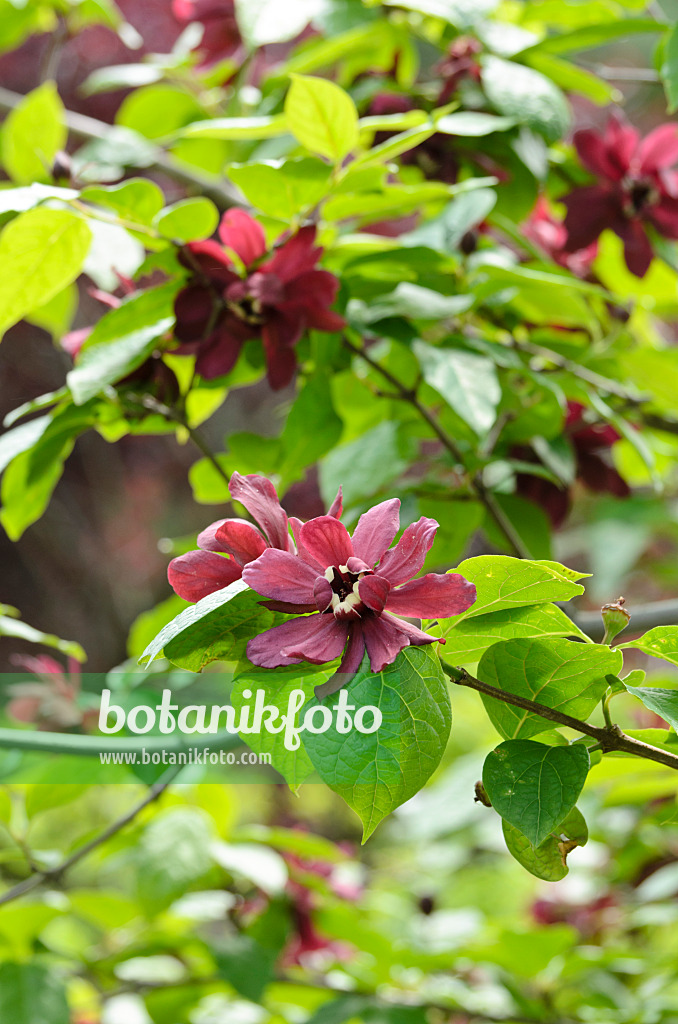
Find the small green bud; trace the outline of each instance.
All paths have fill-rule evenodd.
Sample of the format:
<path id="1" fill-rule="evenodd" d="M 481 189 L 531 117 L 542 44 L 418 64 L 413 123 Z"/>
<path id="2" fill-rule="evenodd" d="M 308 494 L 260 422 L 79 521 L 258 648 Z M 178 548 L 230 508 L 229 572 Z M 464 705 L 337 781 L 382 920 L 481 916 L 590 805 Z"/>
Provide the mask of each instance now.
<path id="1" fill-rule="evenodd" d="M 625 598 L 621 597 L 615 602 L 603 605 L 601 612 L 605 628 L 605 635 L 602 643 L 608 644 L 612 642 L 618 634 L 622 632 L 627 626 L 632 616 L 625 607 Z"/>

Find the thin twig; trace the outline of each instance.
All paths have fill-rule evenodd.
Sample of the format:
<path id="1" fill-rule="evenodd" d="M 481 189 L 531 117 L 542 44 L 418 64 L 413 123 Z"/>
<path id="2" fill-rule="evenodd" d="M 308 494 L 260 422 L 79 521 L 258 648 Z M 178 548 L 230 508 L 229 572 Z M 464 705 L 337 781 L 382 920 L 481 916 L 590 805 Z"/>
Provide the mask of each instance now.
<path id="1" fill-rule="evenodd" d="M 438 438 L 444 447 L 467 473 L 464 457 L 455 441 L 444 429 L 433 414 L 419 400 L 415 389 L 408 388 L 389 371 L 372 358 L 363 346 L 354 345 L 345 335 L 342 342 L 350 351 L 359 356 L 381 375 L 395 390 L 396 394 L 391 396 L 405 401 L 414 408 Z M 492 493 L 485 485 L 480 475 L 468 473 L 469 481 L 474 493 L 506 538 L 513 554 L 521 558 L 531 558 L 530 554 L 519 535 Z"/>
<path id="2" fill-rule="evenodd" d="M 224 481 L 228 488 L 230 478 L 219 462 L 217 457 L 199 432 L 190 426 L 186 418 L 177 411 L 165 405 L 147 394 L 142 401 L 143 407 L 162 416 L 168 420 L 176 423 L 186 430 L 191 440 L 203 455 L 211 463 L 215 470 Z"/>
<path id="3" fill-rule="evenodd" d="M 444 671 L 454 683 L 468 687 L 497 700 L 515 706 L 553 722 L 592 737 L 597 741 L 604 752 L 620 752 L 633 754 L 678 770 L 678 756 L 626 735 L 618 726 L 606 727 L 598 727 L 557 710 L 485 683 L 471 675 L 464 668 L 454 668 L 443 664 Z"/>
<path id="4" fill-rule="evenodd" d="M 126 827 L 147 807 L 159 799 L 179 772 L 181 768 L 176 768 L 170 772 L 170 777 L 151 786 L 144 799 L 134 806 L 124 815 L 108 826 L 105 830 L 85 844 L 64 860 L 57 867 L 38 871 L 13 887 L 0 896 L 0 905 L 6 904 L 32 891 L 46 882 L 59 883 L 64 874 L 83 859 Z"/>
<path id="5" fill-rule="evenodd" d="M 155 146 L 152 161 L 149 165 L 149 169 L 156 169 L 184 186 L 192 192 L 209 197 L 221 210 L 236 206 L 243 206 L 242 197 L 228 183 L 201 172 L 178 161 L 159 146 Z M 75 112 L 67 111 L 65 116 L 68 129 L 71 136 L 82 141 L 103 141 L 116 127 Z M 26 97 L 0 86 L 0 112 L 12 112 Z M 149 140 L 143 139 L 147 146 L 153 145 Z"/>

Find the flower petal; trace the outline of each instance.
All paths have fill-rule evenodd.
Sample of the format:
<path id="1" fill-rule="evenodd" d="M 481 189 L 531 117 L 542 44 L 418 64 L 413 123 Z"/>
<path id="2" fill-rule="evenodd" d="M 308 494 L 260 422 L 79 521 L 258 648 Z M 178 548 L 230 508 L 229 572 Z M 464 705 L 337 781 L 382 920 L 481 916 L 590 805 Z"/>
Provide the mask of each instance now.
<path id="1" fill-rule="evenodd" d="M 300 643 L 305 639 L 314 635 L 317 628 L 316 622 L 321 618 L 321 614 L 317 613 L 305 617 L 295 618 L 268 630 L 249 640 L 246 651 L 248 659 L 256 666 L 268 668 L 274 668 L 299 663 L 300 658 L 284 655 L 281 650 L 289 644 Z"/>
<path id="2" fill-rule="evenodd" d="M 575 189 L 561 200 L 567 208 L 564 224 L 567 232 L 567 239 L 564 249 L 569 253 L 585 248 L 594 242 L 605 228 L 613 227 L 623 216 L 619 199 L 611 194 L 606 188 L 599 186 L 589 186 Z"/>
<path id="3" fill-rule="evenodd" d="M 622 224 L 615 227 L 615 231 L 624 242 L 624 256 L 627 267 L 634 275 L 640 278 L 644 277 L 653 259 L 653 250 L 642 223 L 637 219 L 626 221 Z"/>
<path id="4" fill-rule="evenodd" d="M 268 547 L 257 560 L 246 565 L 241 575 L 246 583 L 261 596 L 290 603 L 309 604 L 314 603 L 314 585 L 318 575 L 317 571 L 310 567 L 299 558 L 291 553 Z"/>
<path id="5" fill-rule="evenodd" d="M 229 373 L 234 366 L 238 359 L 243 343 L 254 336 L 254 332 L 251 326 L 244 323 L 234 316 L 228 315 L 222 321 L 212 334 L 200 345 L 196 360 L 196 371 L 207 381 Z"/>
<path id="6" fill-rule="evenodd" d="M 376 575 L 364 576 L 359 582 L 358 587 L 359 596 L 364 605 L 372 611 L 378 613 L 382 612 L 386 604 L 389 593 L 391 589 L 389 583 L 383 577 Z"/>
<path id="7" fill-rule="evenodd" d="M 678 199 L 670 196 L 662 196 L 659 202 L 647 209 L 646 216 L 660 233 L 669 238 L 675 239 L 678 238 Z"/>
<path id="8" fill-rule="evenodd" d="M 315 696 L 320 701 L 349 683 L 360 667 L 365 651 L 365 642 L 361 624 L 358 622 L 354 622 L 349 625 L 348 642 L 344 656 L 337 670 L 327 682 L 315 688 Z"/>
<path id="9" fill-rule="evenodd" d="M 315 606 L 319 612 L 326 611 L 329 607 L 331 603 L 333 595 L 333 591 L 331 586 L 327 579 L 323 576 L 318 576 L 314 585 L 314 594 Z"/>
<path id="10" fill-rule="evenodd" d="M 220 543 L 216 535 L 218 529 L 228 520 L 222 519 L 211 524 L 198 534 L 197 541 L 198 547 L 203 550 L 217 552 L 226 550 Z"/>
<path id="11" fill-rule="evenodd" d="M 271 546 L 284 551 L 289 550 L 291 542 L 289 537 L 287 516 L 280 504 L 278 495 L 272 483 L 264 477 L 253 474 L 244 476 L 234 471 L 229 482 L 229 491 L 232 498 L 242 504 L 261 527 Z"/>
<path id="12" fill-rule="evenodd" d="M 267 380 L 272 390 L 280 390 L 290 384 L 294 377 L 297 363 L 295 354 L 291 346 L 301 337 L 305 326 L 303 321 L 296 317 L 293 321 L 276 314 L 262 329 L 262 338 L 267 368 Z"/>
<path id="13" fill-rule="evenodd" d="M 323 664 L 329 661 L 333 661 L 341 655 L 346 644 L 348 633 L 348 625 L 339 621 L 331 614 L 312 615 L 314 626 L 313 632 L 307 635 L 286 643 L 281 647 L 281 652 L 285 657 L 301 658 L 314 664 Z"/>
<path id="14" fill-rule="evenodd" d="M 329 509 L 327 514 L 340 520 L 343 510 L 343 497 L 342 488 L 340 484 L 336 497 Z"/>
<path id="15" fill-rule="evenodd" d="M 436 520 L 422 516 L 417 522 L 407 527 L 395 548 L 387 551 L 381 561 L 379 568 L 379 575 L 385 577 L 393 587 L 408 581 L 422 568 L 426 556 L 432 545 L 439 525 Z"/>
<path id="16" fill-rule="evenodd" d="M 407 632 L 400 627 L 400 623 L 388 616 L 384 615 L 377 617 L 366 617 L 361 624 L 372 672 L 380 672 L 386 665 L 391 664 L 402 650 L 410 645 L 410 639 Z"/>
<path id="17" fill-rule="evenodd" d="M 626 174 L 638 148 L 640 137 L 638 132 L 619 116 L 612 114 L 609 119 L 605 134 L 605 139 L 608 151 L 608 155 L 623 177 Z"/>
<path id="18" fill-rule="evenodd" d="M 445 645 L 445 639 L 432 636 L 406 620 L 395 617 L 386 612 L 381 615 L 381 621 L 387 621 L 393 623 L 409 637 L 410 645 L 415 646 L 425 645 L 435 641 Z"/>
<path id="19" fill-rule="evenodd" d="M 276 274 L 285 284 L 301 274 L 313 270 L 323 250 L 315 245 L 316 229 L 313 224 L 302 228 L 279 248 L 271 260 L 261 266 L 260 270 Z"/>
<path id="20" fill-rule="evenodd" d="M 660 168 L 669 167 L 678 162 L 678 124 L 670 123 L 658 127 L 649 133 L 639 145 L 637 154 L 640 161 L 640 174 L 652 173 Z"/>
<path id="21" fill-rule="evenodd" d="M 217 541 L 221 543 L 222 549 L 232 555 L 240 566 L 244 566 L 258 558 L 268 546 L 261 534 L 256 528 L 246 521 L 234 519 L 224 521 L 217 531 L 216 536 Z"/>
<path id="22" fill-rule="evenodd" d="M 264 255 L 267 249 L 265 235 L 262 226 L 245 211 L 235 208 L 227 211 L 222 217 L 218 231 L 221 240 L 225 246 L 236 252 L 247 268 Z"/>
<path id="23" fill-rule="evenodd" d="M 595 129 L 584 129 L 575 132 L 573 140 L 579 159 L 586 169 L 596 176 L 606 178 L 613 181 L 620 181 L 624 174 L 624 170 L 610 145 L 607 138 L 602 136 Z"/>
<path id="24" fill-rule="evenodd" d="M 180 263 L 194 271 L 198 270 L 212 281 L 227 284 L 238 279 L 234 272 L 232 260 L 217 242 L 213 240 L 206 240 L 189 243 L 179 254 Z"/>
<path id="25" fill-rule="evenodd" d="M 302 521 L 296 517 L 290 517 L 289 522 L 292 528 L 294 539 L 296 543 L 298 557 L 302 559 L 307 565 L 311 566 L 322 575 L 327 567 L 323 565 L 307 551 L 301 540 L 300 533 L 302 526 L 304 525 Z"/>
<path id="26" fill-rule="evenodd" d="M 301 542 L 312 557 L 325 567 L 345 565 L 347 561 L 353 554 L 351 540 L 346 529 L 340 521 L 332 516 L 327 515 L 313 519 L 302 525 L 299 535 Z"/>
<path id="27" fill-rule="evenodd" d="M 399 519 L 400 499 L 396 498 L 384 501 L 375 506 L 361 516 L 352 537 L 353 549 L 356 555 L 364 560 L 368 565 L 373 566 L 378 563 L 395 538 L 399 527 Z"/>
<path id="28" fill-rule="evenodd" d="M 194 284 L 182 289 L 177 295 L 174 302 L 176 321 L 174 336 L 183 343 L 204 340 L 214 311 L 215 302 L 214 298 L 210 291 L 202 285 Z"/>
<path id="29" fill-rule="evenodd" d="M 177 594 L 186 601 L 195 602 L 208 595 L 222 589 L 241 577 L 241 567 L 231 559 L 208 551 L 193 551 L 172 560 L 168 567 L 168 581 Z"/>
<path id="30" fill-rule="evenodd" d="M 395 614 L 408 617 L 424 619 L 445 618 L 462 613 L 472 606 L 476 599 L 476 588 L 461 575 L 454 573 L 446 574 L 429 574 L 409 582 L 399 589 L 391 591 L 386 602 L 387 610 Z"/>

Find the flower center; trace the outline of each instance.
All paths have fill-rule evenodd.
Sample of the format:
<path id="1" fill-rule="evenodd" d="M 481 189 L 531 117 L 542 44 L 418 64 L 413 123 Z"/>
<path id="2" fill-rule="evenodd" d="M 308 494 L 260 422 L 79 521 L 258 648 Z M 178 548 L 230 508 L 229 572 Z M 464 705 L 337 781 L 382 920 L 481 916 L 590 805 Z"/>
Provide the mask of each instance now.
<path id="1" fill-rule="evenodd" d="M 640 179 L 631 179 L 627 184 L 627 213 L 631 215 L 637 215 L 645 208 L 655 204 L 659 198 L 659 194 L 652 182 L 646 179 L 638 178 Z"/>
<path id="2" fill-rule="evenodd" d="M 345 564 L 339 567 L 331 566 L 325 570 L 325 577 L 330 584 L 332 591 L 332 597 L 328 610 L 332 611 L 337 619 L 343 620 L 360 618 L 364 606 L 359 595 L 359 582 L 367 572 L 351 572 Z"/>

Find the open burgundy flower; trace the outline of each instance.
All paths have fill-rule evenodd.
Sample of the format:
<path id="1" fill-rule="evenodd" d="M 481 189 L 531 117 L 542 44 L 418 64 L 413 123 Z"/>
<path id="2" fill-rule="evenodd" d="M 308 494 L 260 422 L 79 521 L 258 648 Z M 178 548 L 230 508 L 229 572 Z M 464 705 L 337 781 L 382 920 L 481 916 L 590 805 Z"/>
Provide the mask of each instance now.
<path id="1" fill-rule="evenodd" d="M 623 241 L 626 264 L 633 274 L 642 278 L 650 265 L 653 255 L 645 225 L 650 224 L 661 234 L 672 239 L 678 238 L 678 172 L 671 169 L 678 159 L 678 124 L 665 124 L 655 129 L 642 140 L 636 130 L 612 115 L 603 134 L 591 129 L 580 130 L 574 134 L 574 143 L 581 162 L 598 180 L 597 184 L 577 188 L 562 199 L 567 208 L 565 223 L 568 235 L 566 250 L 572 252 L 588 247 L 606 228 L 614 231 Z"/>
<path id="2" fill-rule="evenodd" d="M 622 438 L 613 427 L 605 423 L 590 424 L 585 419 L 586 409 L 581 403 L 569 401 L 564 432 L 569 438 L 574 450 L 576 463 L 576 477 L 586 488 L 597 493 L 608 493 L 621 498 L 629 496 L 630 488 L 618 471 L 605 458 L 603 454 Z M 560 487 L 551 481 L 528 473 L 517 474 L 517 493 L 543 508 L 549 517 L 555 529 L 563 524 L 571 505 L 571 494 L 569 489 Z M 537 460 L 532 449 L 514 449 L 514 455 L 528 461 Z"/>
<path id="3" fill-rule="evenodd" d="M 197 536 L 199 549 L 173 559 L 168 566 L 168 580 L 178 596 L 187 601 L 194 602 L 229 585 L 242 577 L 244 566 L 260 556 L 268 547 L 293 553 L 295 549 L 288 527 L 288 517 L 280 504 L 276 490 L 270 480 L 257 475 L 244 476 L 234 471 L 229 482 L 230 496 L 245 507 L 259 525 L 260 529 L 247 521 L 236 518 L 222 519 L 211 524 Z M 339 517 L 342 510 L 341 489 L 327 515 Z"/>
<path id="4" fill-rule="evenodd" d="M 292 613 L 311 613 L 276 626 L 249 641 L 246 654 L 255 665 L 271 668 L 307 661 L 321 665 L 343 656 L 338 671 L 326 684 L 315 689 L 320 699 L 340 688 L 357 672 L 366 649 L 374 672 L 382 671 L 406 646 L 428 644 L 438 639 L 397 616 L 428 619 L 459 614 L 469 608 L 476 599 L 475 587 L 458 574 L 429 574 L 415 580 L 432 545 L 439 523 L 424 517 L 407 527 L 394 549 L 390 547 L 399 528 L 399 499 L 388 499 L 362 515 L 351 539 L 345 527 L 333 516 L 322 516 L 303 524 L 292 520 L 298 553 L 269 549 L 243 569 L 243 579 L 254 591 L 273 600 L 278 609 Z"/>
<path id="5" fill-rule="evenodd" d="M 592 262 L 596 257 L 598 249 L 597 240 L 581 250 L 573 252 L 567 251 L 568 233 L 564 223 L 553 216 L 544 197 L 540 195 L 532 212 L 522 227 L 523 234 L 527 239 L 545 252 L 555 263 L 568 269 L 576 276 L 582 278 L 589 276 Z"/>
<path id="6" fill-rule="evenodd" d="M 446 104 L 458 89 L 463 79 L 469 78 L 476 82 L 481 82 L 481 67 L 477 56 L 482 50 L 482 46 L 479 41 L 471 37 L 459 36 L 450 46 L 446 55 L 436 66 L 434 70 L 439 74 L 443 81 L 442 88 L 438 98 L 438 105 Z"/>
<path id="7" fill-rule="evenodd" d="M 176 325 L 175 336 L 180 341 L 179 354 L 196 354 L 196 371 L 208 380 L 229 372 L 235 365 L 243 344 L 248 340 L 261 337 L 266 358 L 268 379 L 272 389 L 281 389 L 292 380 L 296 366 L 294 347 L 308 328 L 335 332 L 344 326 L 344 320 L 329 308 L 336 298 L 339 282 L 332 273 L 316 268 L 323 249 L 315 245 L 316 230 L 314 226 L 305 226 L 285 241 L 276 243 L 273 254 L 269 254 L 262 226 L 244 211 L 233 209 L 226 213 L 220 222 L 219 235 L 223 246 L 213 240 L 189 243 L 182 252 L 182 260 L 193 272 L 192 278 L 175 300 Z"/>

